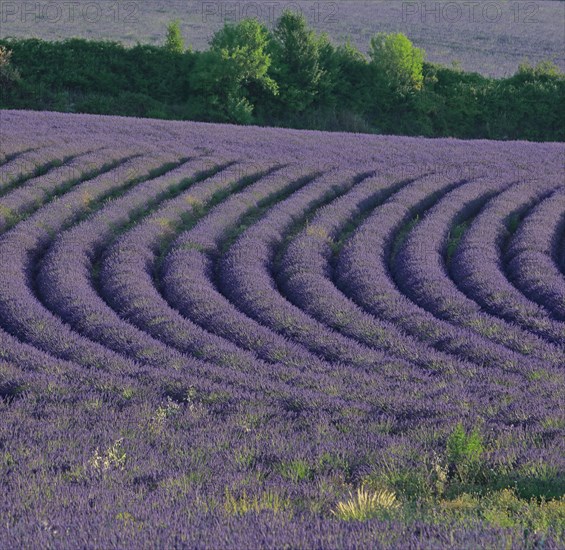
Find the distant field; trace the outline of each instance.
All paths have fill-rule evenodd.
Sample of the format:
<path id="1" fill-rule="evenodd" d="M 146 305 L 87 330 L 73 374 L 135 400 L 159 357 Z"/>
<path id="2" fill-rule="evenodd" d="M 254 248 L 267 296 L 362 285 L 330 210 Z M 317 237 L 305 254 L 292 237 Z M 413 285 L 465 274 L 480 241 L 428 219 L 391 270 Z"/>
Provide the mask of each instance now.
<path id="1" fill-rule="evenodd" d="M 323 1 L 301 0 L 297 2 L 276 1 L 225 1 L 125 0 L 118 2 L 111 0 L 77 0 L 73 2 L 42 1 L 36 2 L 2 1 L 0 37 L 36 37 L 53 40 L 76 36 L 94 39 L 111 39 L 133 45 L 137 42 L 158 44 L 163 42 L 167 23 L 174 18 L 180 18 L 186 42 L 196 49 L 204 49 L 211 35 L 226 21 L 256 16 L 271 25 L 285 7 L 303 12 L 312 26 L 328 33 L 337 42 L 343 41 L 349 37 L 360 49 L 365 50 L 372 35 L 379 31 L 402 31 L 427 52 L 429 60 L 449 64 L 457 60 L 464 69 L 494 76 L 511 75 L 524 59 L 534 62 L 550 58 L 565 71 L 565 57 L 563 49 L 565 38 L 565 2 L 557 1 L 437 1 L 422 2 L 391 0 L 359 1 Z"/>
<path id="2" fill-rule="evenodd" d="M 563 144 L 390 137 L 23 111 L 0 111 L 0 481 L 0 539 L 2 548 L 146 548 L 281 549 L 563 548 L 565 504 L 565 288 Z M 350 494 L 372 494 L 370 504 L 361 506 Z"/>

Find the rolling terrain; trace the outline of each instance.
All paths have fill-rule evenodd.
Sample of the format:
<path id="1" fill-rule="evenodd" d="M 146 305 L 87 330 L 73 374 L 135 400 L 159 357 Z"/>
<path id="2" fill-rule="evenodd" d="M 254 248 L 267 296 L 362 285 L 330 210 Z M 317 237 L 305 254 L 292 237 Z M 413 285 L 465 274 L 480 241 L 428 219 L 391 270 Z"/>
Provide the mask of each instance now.
<path id="1" fill-rule="evenodd" d="M 564 145 L 374 136 L 39 112 L 1 111 L 0 120 L 0 470 L 4 498 L 0 499 L 1 539 L 12 546 L 71 547 L 400 547 L 559 546 L 561 533 L 526 532 L 519 523 L 489 520 L 488 513 L 459 523 L 454 495 L 512 488 L 521 499 L 559 499 L 563 494 L 565 407 L 565 220 Z M 394 491 L 395 498 L 367 522 L 348 522 L 335 511 L 358 487 Z M 409 503 L 435 498 L 440 508 L 434 519 Z M 481 444 L 456 445 L 480 432 Z"/>

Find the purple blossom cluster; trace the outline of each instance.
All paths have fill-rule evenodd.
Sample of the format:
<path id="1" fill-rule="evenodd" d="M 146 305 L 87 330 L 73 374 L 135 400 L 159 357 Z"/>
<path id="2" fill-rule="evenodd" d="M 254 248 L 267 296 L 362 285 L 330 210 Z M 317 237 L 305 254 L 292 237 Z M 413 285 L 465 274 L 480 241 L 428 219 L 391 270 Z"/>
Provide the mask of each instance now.
<path id="1" fill-rule="evenodd" d="M 0 546 L 75 548 L 331 548 L 354 547 L 419 548 L 505 546 L 559 548 L 563 532 L 526 534 L 516 525 L 457 521 L 445 484 L 462 483 L 463 471 L 450 452 L 450 438 L 457 426 L 481 432 L 481 460 L 475 480 L 541 500 L 560 497 L 565 473 L 565 281 L 561 264 L 565 213 L 561 144 L 475 142 L 353 135 L 62 114 L 1 111 L 0 142 L 0 280 L 0 477 L 2 484 Z M 340 520 L 334 510 L 360 487 L 392 489 L 403 506 L 363 522 Z M 431 519 L 420 511 L 431 501 L 442 507 Z"/>

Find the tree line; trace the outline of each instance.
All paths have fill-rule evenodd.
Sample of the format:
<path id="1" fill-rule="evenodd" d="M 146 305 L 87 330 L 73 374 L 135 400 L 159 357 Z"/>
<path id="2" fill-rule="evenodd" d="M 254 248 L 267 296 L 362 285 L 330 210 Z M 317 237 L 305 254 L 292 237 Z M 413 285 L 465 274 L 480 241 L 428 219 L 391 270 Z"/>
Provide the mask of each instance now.
<path id="1" fill-rule="evenodd" d="M 443 137 L 563 141 L 565 137 L 565 75 L 548 61 L 535 66 L 523 65 L 510 78 L 496 79 L 425 61 L 425 53 L 401 33 L 379 34 L 372 37 L 367 56 L 349 43 L 334 45 L 326 34 L 318 34 L 309 28 L 303 16 L 285 11 L 272 30 L 253 18 L 234 24 L 227 24 L 214 35 L 207 50 L 198 52 L 184 46 L 178 20 L 170 23 L 164 46 L 140 45 L 129 48 L 115 42 L 78 39 L 50 42 L 37 39 L 0 39 L 0 107 L 47 110 L 275 126 L 327 130 Z"/>

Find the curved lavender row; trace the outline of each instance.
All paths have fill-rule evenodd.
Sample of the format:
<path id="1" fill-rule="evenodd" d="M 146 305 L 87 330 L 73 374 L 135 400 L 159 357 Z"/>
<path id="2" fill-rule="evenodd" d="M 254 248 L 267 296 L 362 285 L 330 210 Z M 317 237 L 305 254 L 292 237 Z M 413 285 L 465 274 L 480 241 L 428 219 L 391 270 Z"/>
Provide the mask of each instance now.
<path id="1" fill-rule="evenodd" d="M 49 198 L 66 192 L 70 187 L 110 169 L 127 160 L 124 156 L 124 150 L 109 149 L 93 151 L 77 157 L 60 167 L 54 168 L 43 175 L 26 181 L 24 185 L 18 187 L 0 198 L 0 232 L 6 229 L 18 220 L 20 216 L 44 204 Z M 85 194 L 84 200 L 89 202 L 89 197 Z"/>
<path id="2" fill-rule="evenodd" d="M 255 354 L 245 350 L 228 341 L 209 332 L 181 315 L 167 303 L 159 293 L 152 278 L 156 252 L 163 238 L 174 233 L 171 229 L 187 211 L 187 199 L 194 204 L 206 204 L 217 190 L 226 186 L 226 177 L 219 175 L 192 187 L 186 195 L 170 201 L 152 215 L 120 238 L 108 250 L 101 267 L 100 284 L 102 295 L 117 312 L 144 331 L 180 350 L 219 364 L 236 364 L 242 369 L 256 369 L 261 363 Z"/>
<path id="3" fill-rule="evenodd" d="M 120 315 L 145 332 L 183 352 L 196 355 L 221 364 L 242 359 L 244 363 L 250 365 L 253 361 L 253 354 L 244 354 L 237 346 L 209 333 L 182 316 L 165 301 L 154 285 L 153 270 L 157 252 L 163 239 L 173 236 L 184 216 L 194 215 L 196 208 L 205 205 L 217 191 L 227 192 L 239 183 L 236 172 L 228 175 L 220 173 L 197 184 L 178 197 L 164 203 L 158 210 L 121 236 L 106 251 L 100 268 L 100 291 L 103 297 Z"/>
<path id="4" fill-rule="evenodd" d="M 451 228 L 472 217 L 491 200 L 496 200 L 512 183 L 486 178 L 468 183 L 446 194 L 410 232 L 401 246 L 391 267 L 397 284 L 404 294 L 421 307 L 439 318 L 460 326 L 527 356 L 535 356 L 552 363 L 563 363 L 565 359 L 563 349 L 541 339 L 532 333 L 482 311 L 479 305 L 462 293 L 448 276 L 444 258 L 444 253 Z M 537 201 L 554 188 L 556 184 L 535 184 L 528 182 L 528 186 L 521 186 L 525 200 Z M 482 233 L 477 242 L 482 243 Z M 491 208 L 489 216 L 494 215 Z"/>
<path id="5" fill-rule="evenodd" d="M 325 363 L 293 342 L 290 342 L 244 315 L 220 294 L 209 277 L 214 269 L 213 260 L 226 245 L 225 239 L 232 240 L 230 227 L 246 219 L 241 217 L 245 211 L 251 211 L 251 218 L 255 222 L 256 214 L 254 207 L 262 197 L 267 198 L 269 206 L 277 196 L 281 199 L 294 188 L 305 184 L 300 180 L 289 184 L 287 174 L 276 172 L 234 195 L 215 208 L 192 229 L 180 236 L 175 243 L 176 250 L 173 254 L 177 262 L 172 261 L 172 255 L 165 260 L 164 272 L 180 270 L 181 278 L 169 280 L 169 292 L 178 294 L 185 305 L 189 301 L 186 312 L 191 319 L 195 315 L 192 303 L 196 304 L 199 315 L 210 315 L 210 324 L 205 326 L 211 330 L 219 324 L 224 328 L 222 334 L 227 333 L 231 340 L 255 352 L 262 358 L 286 365 L 285 373 L 290 373 L 289 367 L 296 367 L 310 373 L 322 389 L 335 386 L 336 382 L 344 386 L 345 395 L 359 395 L 359 387 L 374 390 L 375 383 L 356 372 L 356 377 L 346 365 Z M 392 395 L 398 389 L 393 375 L 383 390 Z M 414 380 L 420 380 L 421 374 L 412 370 L 409 375 Z M 178 310 L 177 300 L 170 300 L 171 305 Z M 409 376 L 406 367 L 402 372 L 402 376 Z M 305 374 L 303 374 L 294 380 L 295 385 Z M 191 296 L 186 293 L 187 287 L 193 291 Z M 382 375 L 381 384 L 387 379 Z"/>
<path id="6" fill-rule="evenodd" d="M 558 344 L 565 342 L 565 325 L 554 321 L 546 308 L 542 307 L 523 294 L 508 280 L 503 262 L 504 253 L 503 248 L 509 234 L 507 223 L 531 209 L 536 212 L 539 207 L 552 199 L 542 199 L 554 189 L 555 185 L 527 181 L 513 186 L 491 201 L 477 217 L 466 231 L 455 251 L 450 266 L 450 271 L 454 281 L 463 292 L 491 314 L 501 317 Z M 517 233 L 523 235 L 522 224 L 526 224 L 530 231 L 535 228 L 535 235 L 543 240 L 547 233 L 545 222 L 550 222 L 549 216 L 551 208 L 543 210 L 533 223 L 527 221 L 532 215 L 531 211 L 518 227 Z M 514 251 L 523 245 L 515 244 Z M 536 244 L 532 238 L 532 247 Z M 512 239 L 515 243 L 517 234 Z"/>
<path id="7" fill-rule="evenodd" d="M 141 209 L 146 209 L 153 203 L 159 202 L 168 192 L 185 190 L 203 170 L 212 166 L 211 159 L 194 159 L 183 163 L 176 168 L 159 177 L 141 183 L 119 198 L 111 202 L 96 214 L 82 223 L 59 235 L 41 263 L 37 278 L 38 292 L 49 309 L 68 323 L 79 333 L 123 355 L 130 356 L 143 363 L 178 367 L 187 361 L 183 355 L 150 337 L 119 317 L 100 297 L 93 286 L 92 275 L 93 261 L 100 253 L 115 231 L 126 224 Z"/>
<path id="8" fill-rule="evenodd" d="M 31 145 L 28 139 L 15 141 L 12 135 L 0 138 L 0 155 L 2 155 L 0 167 L 0 190 L 10 182 L 19 177 L 23 176 L 28 172 L 32 171 L 37 165 L 37 161 L 47 162 L 49 159 L 49 154 L 64 156 L 65 146 L 60 144 L 57 148 L 54 143 L 48 142 L 42 142 Z M 28 170 L 24 170 L 27 166 Z"/>
<path id="9" fill-rule="evenodd" d="M 541 305 L 559 320 L 565 321 L 565 280 L 556 263 L 561 238 L 565 229 L 565 190 L 560 190 L 541 203 L 525 218 L 510 242 L 505 257 L 507 264 L 507 271 L 511 280 L 527 297 Z"/>
<path id="10" fill-rule="evenodd" d="M 37 255 L 51 242 L 53 233 L 76 221 L 87 208 L 84 201 L 84 193 L 88 193 L 92 200 L 99 200 L 110 193 L 126 189 L 128 184 L 136 183 L 136 177 L 123 179 L 115 176 L 125 173 L 111 171 L 86 182 L 78 188 L 51 202 L 31 217 L 15 226 L 11 231 L 0 238 L 0 322 L 2 327 L 12 334 L 55 356 L 91 366 L 117 368 L 131 368 L 132 361 L 116 354 L 103 346 L 83 338 L 45 308 L 37 299 L 32 290 L 33 263 Z M 120 167 L 138 176 L 162 165 L 163 158 L 140 157 L 127 162 Z"/>
<path id="11" fill-rule="evenodd" d="M 326 325 L 369 346 L 384 350 L 392 355 L 415 363 L 423 367 L 444 371 L 460 371 L 464 368 L 470 373 L 475 367 L 431 348 L 400 331 L 397 326 L 370 315 L 354 303 L 333 284 L 331 262 L 334 252 L 333 245 L 339 238 L 344 226 L 352 219 L 357 219 L 400 188 L 415 181 L 399 182 L 380 176 L 367 179 L 356 186 L 344 196 L 321 208 L 301 233 L 291 241 L 282 259 L 277 281 L 287 297 L 296 305 Z"/>
<path id="12" fill-rule="evenodd" d="M 83 154 L 89 153 L 99 148 L 95 144 L 78 141 L 72 144 L 67 144 L 63 147 L 56 145 L 45 147 L 38 149 L 33 149 L 28 152 L 20 154 L 11 160 L 0 166 L 0 197 L 12 190 L 18 188 L 29 181 L 41 175 L 48 175 L 53 168 L 61 167 L 66 163 L 70 162 Z"/>
<path id="13" fill-rule="evenodd" d="M 43 340 L 47 339 L 46 350 L 55 356 L 73 359 L 82 365 L 93 366 L 103 370 L 136 376 L 143 372 L 136 363 L 106 349 L 106 345 L 98 345 L 71 332 L 67 325 L 61 323 L 59 319 L 42 311 L 40 307 L 32 307 L 29 314 L 52 331 L 57 330 L 58 340 L 54 336 L 50 339 L 46 334 L 31 340 L 40 350 L 28 347 L 25 356 L 29 361 L 30 352 L 34 358 L 39 354 L 40 361 L 49 356 L 42 353 Z M 177 369 L 181 367 L 190 367 L 193 376 L 188 377 L 184 376 L 184 380 L 193 379 L 201 387 L 203 380 L 209 381 L 208 385 L 218 388 L 227 385 L 242 388 L 249 388 L 249 380 L 237 369 L 216 367 L 178 354 L 169 361 L 167 366 Z M 289 389 L 272 383 L 256 372 L 254 382 L 264 391 L 268 389 L 272 395 L 289 396 Z M 97 184 L 123 180 L 119 174 L 109 173 L 104 181 L 101 176 L 82 185 L 81 189 L 88 191 L 95 200 L 99 188 L 91 189 Z M 137 174 L 148 168 L 147 159 L 136 160 L 124 164 L 125 173 Z M 45 224 L 45 213 L 51 214 L 50 225 L 54 227 L 53 218 L 57 219 L 51 211 L 53 206 L 69 207 L 68 199 L 63 206 L 57 201 L 43 209 L 29 221 L 36 221 L 40 217 Z M 23 222 L 4 239 L 8 240 L 22 229 L 29 231 L 28 222 Z M 319 394 L 306 391 L 305 399 L 320 403 Z M 163 157 L 153 161 L 154 167 L 162 166 Z M 12 346 L 20 355 L 21 346 Z M 9 341 L 14 342 L 14 338 L 7 335 Z M 215 384 L 214 380 L 221 381 L 221 385 Z M 2 250 L 3 240 L 0 244 L 0 253 Z M 50 363 L 58 360 L 49 358 Z M 168 160 L 172 160 L 176 157 L 172 156 Z M 64 197 L 69 199 L 70 193 Z M 21 280 L 26 279 L 20 275 Z"/>
<path id="14" fill-rule="evenodd" d="M 451 178 L 431 176 L 416 182 L 408 188 L 401 190 L 376 209 L 345 244 L 337 259 L 335 278 L 337 285 L 359 305 L 374 315 L 395 324 L 400 328 L 442 351 L 453 354 L 479 365 L 496 365 L 503 368 L 522 368 L 525 361 L 533 362 L 523 356 L 472 332 L 439 319 L 413 302 L 398 289 L 389 269 L 390 257 L 399 231 L 417 215 L 428 208 L 442 195 L 464 183 L 454 183 Z"/>
<path id="15" fill-rule="evenodd" d="M 163 238 L 174 231 L 174 227 L 187 213 L 187 205 L 206 204 L 219 190 L 225 192 L 238 181 L 221 173 L 191 187 L 187 192 L 167 202 L 158 210 L 121 237 L 108 249 L 101 266 L 100 287 L 102 295 L 117 312 L 141 330 L 180 351 L 254 377 L 260 373 L 280 386 L 278 393 L 291 391 L 286 382 L 290 378 L 300 391 L 308 391 L 310 398 L 320 402 L 341 400 L 324 394 L 324 387 L 336 388 L 336 384 L 343 385 L 350 378 L 339 371 L 330 377 L 321 369 L 315 373 L 315 364 L 310 364 L 311 374 L 289 366 L 283 370 L 275 369 L 259 360 L 256 355 L 240 348 L 232 343 L 206 331 L 171 308 L 159 293 L 152 278 L 155 255 Z M 355 386 L 362 389 L 367 385 L 354 380 Z M 241 170 L 235 169 L 235 175 L 241 175 Z M 267 388 L 266 382 L 261 382 L 262 387 Z"/>
<path id="16" fill-rule="evenodd" d="M 152 279 L 153 265 L 160 242 L 165 238 L 174 234 L 174 228 L 192 211 L 194 206 L 204 206 L 219 191 L 226 192 L 241 180 L 242 171 L 236 168 L 231 176 L 221 173 L 198 184 L 182 195 L 166 203 L 152 215 L 120 238 L 108 249 L 101 267 L 101 291 L 104 297 L 119 313 L 141 329 L 184 352 L 191 353 L 222 364 L 237 361 L 249 366 L 255 360 L 255 356 L 222 339 L 207 332 L 172 309 L 158 292 Z M 143 280 L 139 280 L 140 274 L 144 274 Z M 265 165 L 264 172 L 270 168 Z"/>
<path id="17" fill-rule="evenodd" d="M 302 219 L 305 213 L 336 197 L 353 187 L 358 179 L 351 174 L 339 171 L 318 178 L 275 206 L 265 217 L 245 231 L 221 260 L 218 271 L 218 283 L 221 290 L 238 308 L 261 323 L 306 347 L 329 361 L 342 361 L 362 367 L 370 365 L 380 366 L 395 361 L 383 353 L 363 345 L 331 329 L 317 321 L 291 303 L 279 293 L 270 270 L 276 250 L 294 222 Z"/>
<path id="18" fill-rule="evenodd" d="M 293 180 L 285 170 L 273 173 L 240 192 L 233 195 L 213 209 L 191 229 L 180 235 L 175 241 L 162 266 L 162 291 L 171 306 L 207 330 L 228 339 L 241 347 L 254 352 L 264 360 L 302 368 L 312 368 L 320 359 L 302 347 L 246 316 L 219 292 L 214 283 L 214 262 L 229 235 L 245 215 L 253 212 L 265 203 L 281 198 L 305 184 L 308 180 Z"/>
<path id="19" fill-rule="evenodd" d="M 52 355 L 22 341 L 0 328 L 0 360 L 8 361 L 24 371 L 42 371 L 50 373 L 55 373 L 67 370 L 76 371 L 84 368 L 72 362 L 59 359 Z"/>

